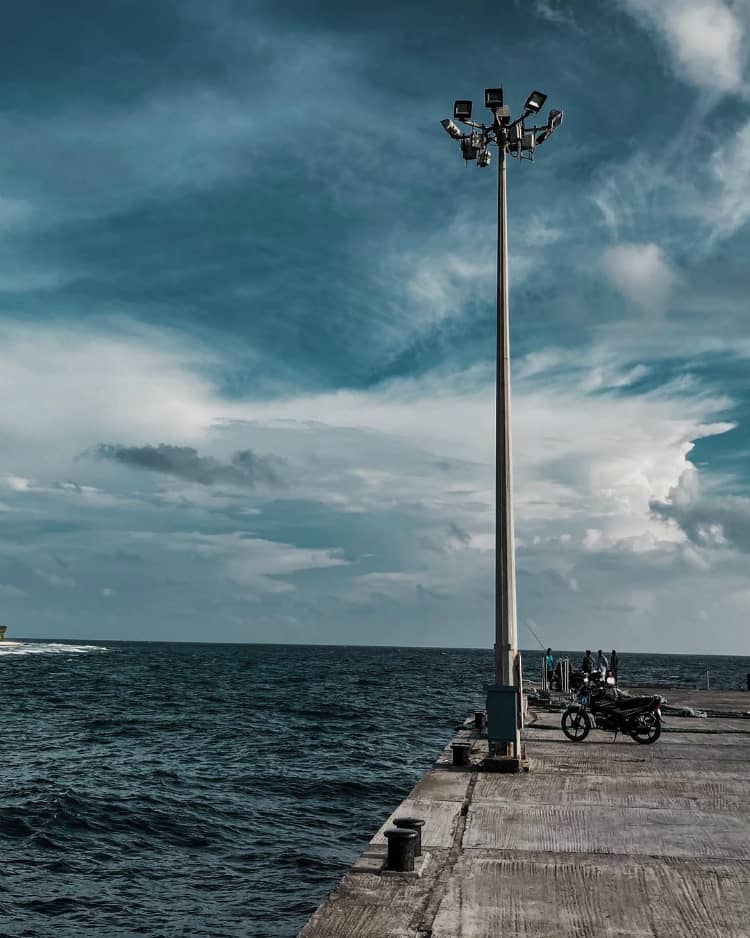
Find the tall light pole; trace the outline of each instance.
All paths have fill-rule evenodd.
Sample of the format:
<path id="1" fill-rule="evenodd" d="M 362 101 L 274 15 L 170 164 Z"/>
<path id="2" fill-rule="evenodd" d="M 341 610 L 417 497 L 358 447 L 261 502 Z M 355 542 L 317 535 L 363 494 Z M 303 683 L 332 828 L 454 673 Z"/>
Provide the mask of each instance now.
<path id="1" fill-rule="evenodd" d="M 504 721 L 511 729 L 493 727 L 493 716 L 488 696 L 489 736 L 491 745 L 493 734 L 513 748 L 509 755 L 520 758 L 520 694 L 521 678 L 517 642 L 516 590 L 514 546 L 510 412 L 509 283 L 506 168 L 508 157 L 533 160 L 536 147 L 547 139 L 562 123 L 563 111 L 550 110 L 547 123 L 539 126 L 526 126 L 526 120 L 537 115 L 546 102 L 546 95 L 534 90 L 527 98 L 522 115 L 512 121 L 509 107 L 504 105 L 502 88 L 485 89 L 485 105 L 493 115 L 489 125 L 472 120 L 472 101 L 455 100 L 453 119 L 442 120 L 443 127 L 452 138 L 459 141 L 463 158 L 485 168 L 491 164 L 491 146 L 498 149 L 497 317 L 495 456 L 496 460 L 495 505 L 496 556 L 495 563 L 495 675 L 498 688 L 516 688 L 518 692 L 512 696 L 517 719 Z M 454 121 L 462 123 L 468 130 L 463 132 Z"/>

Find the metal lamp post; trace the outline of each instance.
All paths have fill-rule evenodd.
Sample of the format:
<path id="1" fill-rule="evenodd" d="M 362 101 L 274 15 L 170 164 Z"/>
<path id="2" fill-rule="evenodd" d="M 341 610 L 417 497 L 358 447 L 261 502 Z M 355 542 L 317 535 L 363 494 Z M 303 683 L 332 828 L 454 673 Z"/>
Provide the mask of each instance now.
<path id="1" fill-rule="evenodd" d="M 493 738 L 506 744 L 506 754 L 520 759 L 520 705 L 521 671 L 517 642 L 516 593 L 512 491 L 510 403 L 509 299 L 506 166 L 508 157 L 533 160 L 536 147 L 547 139 L 562 123 L 563 111 L 551 109 L 546 125 L 527 126 L 526 121 L 539 113 L 547 97 L 536 90 L 529 95 L 521 115 L 512 121 L 509 107 L 504 105 L 502 88 L 485 89 L 485 105 L 493 115 L 490 125 L 471 120 L 472 102 L 468 100 L 455 100 L 453 119 L 442 120 L 443 127 L 452 138 L 459 141 L 463 159 L 485 169 L 491 162 L 491 147 L 496 147 L 498 152 L 497 318 L 496 437 L 496 493 L 495 516 L 496 544 L 495 579 L 495 666 L 496 690 L 506 689 L 505 701 L 512 699 L 512 705 L 503 707 L 508 718 L 493 719 L 493 711 L 488 694 L 489 740 L 494 753 Z M 469 129 L 463 132 L 454 121 L 462 124 Z"/>

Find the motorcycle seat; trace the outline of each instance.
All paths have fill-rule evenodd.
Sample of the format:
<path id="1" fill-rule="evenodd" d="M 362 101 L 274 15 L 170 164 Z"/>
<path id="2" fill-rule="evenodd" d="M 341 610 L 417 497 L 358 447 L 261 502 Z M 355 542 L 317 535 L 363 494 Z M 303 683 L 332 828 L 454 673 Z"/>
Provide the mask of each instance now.
<path id="1" fill-rule="evenodd" d="M 655 700 L 653 697 L 640 697 L 631 699 L 623 698 L 616 700 L 601 701 L 597 704 L 599 708 L 605 709 L 630 710 L 637 710 L 652 706 Z"/>

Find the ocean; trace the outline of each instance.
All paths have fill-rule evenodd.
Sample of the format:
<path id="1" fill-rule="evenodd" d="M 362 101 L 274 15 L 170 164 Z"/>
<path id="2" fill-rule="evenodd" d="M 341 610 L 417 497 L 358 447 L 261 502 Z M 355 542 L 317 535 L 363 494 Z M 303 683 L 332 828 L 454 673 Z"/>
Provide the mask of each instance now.
<path id="1" fill-rule="evenodd" d="M 492 680 L 492 653 L 488 650 L 37 641 L 0 644 L 0 685 L 3 703 L 3 775 L 0 826 L 4 864 L 0 888 L 0 934 L 4 936 L 76 936 L 82 931 L 101 936 L 294 936 L 393 809 L 406 795 L 468 712 L 484 706 L 484 686 Z M 707 669 L 712 687 L 744 687 L 750 658 L 650 655 L 620 654 L 620 680 L 705 686 Z M 539 672 L 541 651 L 524 654 L 525 672 L 532 680 Z"/>

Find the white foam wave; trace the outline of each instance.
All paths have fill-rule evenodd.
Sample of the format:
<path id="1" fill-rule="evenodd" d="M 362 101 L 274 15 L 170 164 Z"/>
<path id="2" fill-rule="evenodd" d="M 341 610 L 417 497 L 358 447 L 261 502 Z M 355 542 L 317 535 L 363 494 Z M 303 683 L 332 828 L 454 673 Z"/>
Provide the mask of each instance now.
<path id="1" fill-rule="evenodd" d="M 81 654 L 108 651 L 105 646 L 67 644 L 56 642 L 25 642 L 6 640 L 0 643 L 0 657 L 16 655 L 43 654 Z"/>

